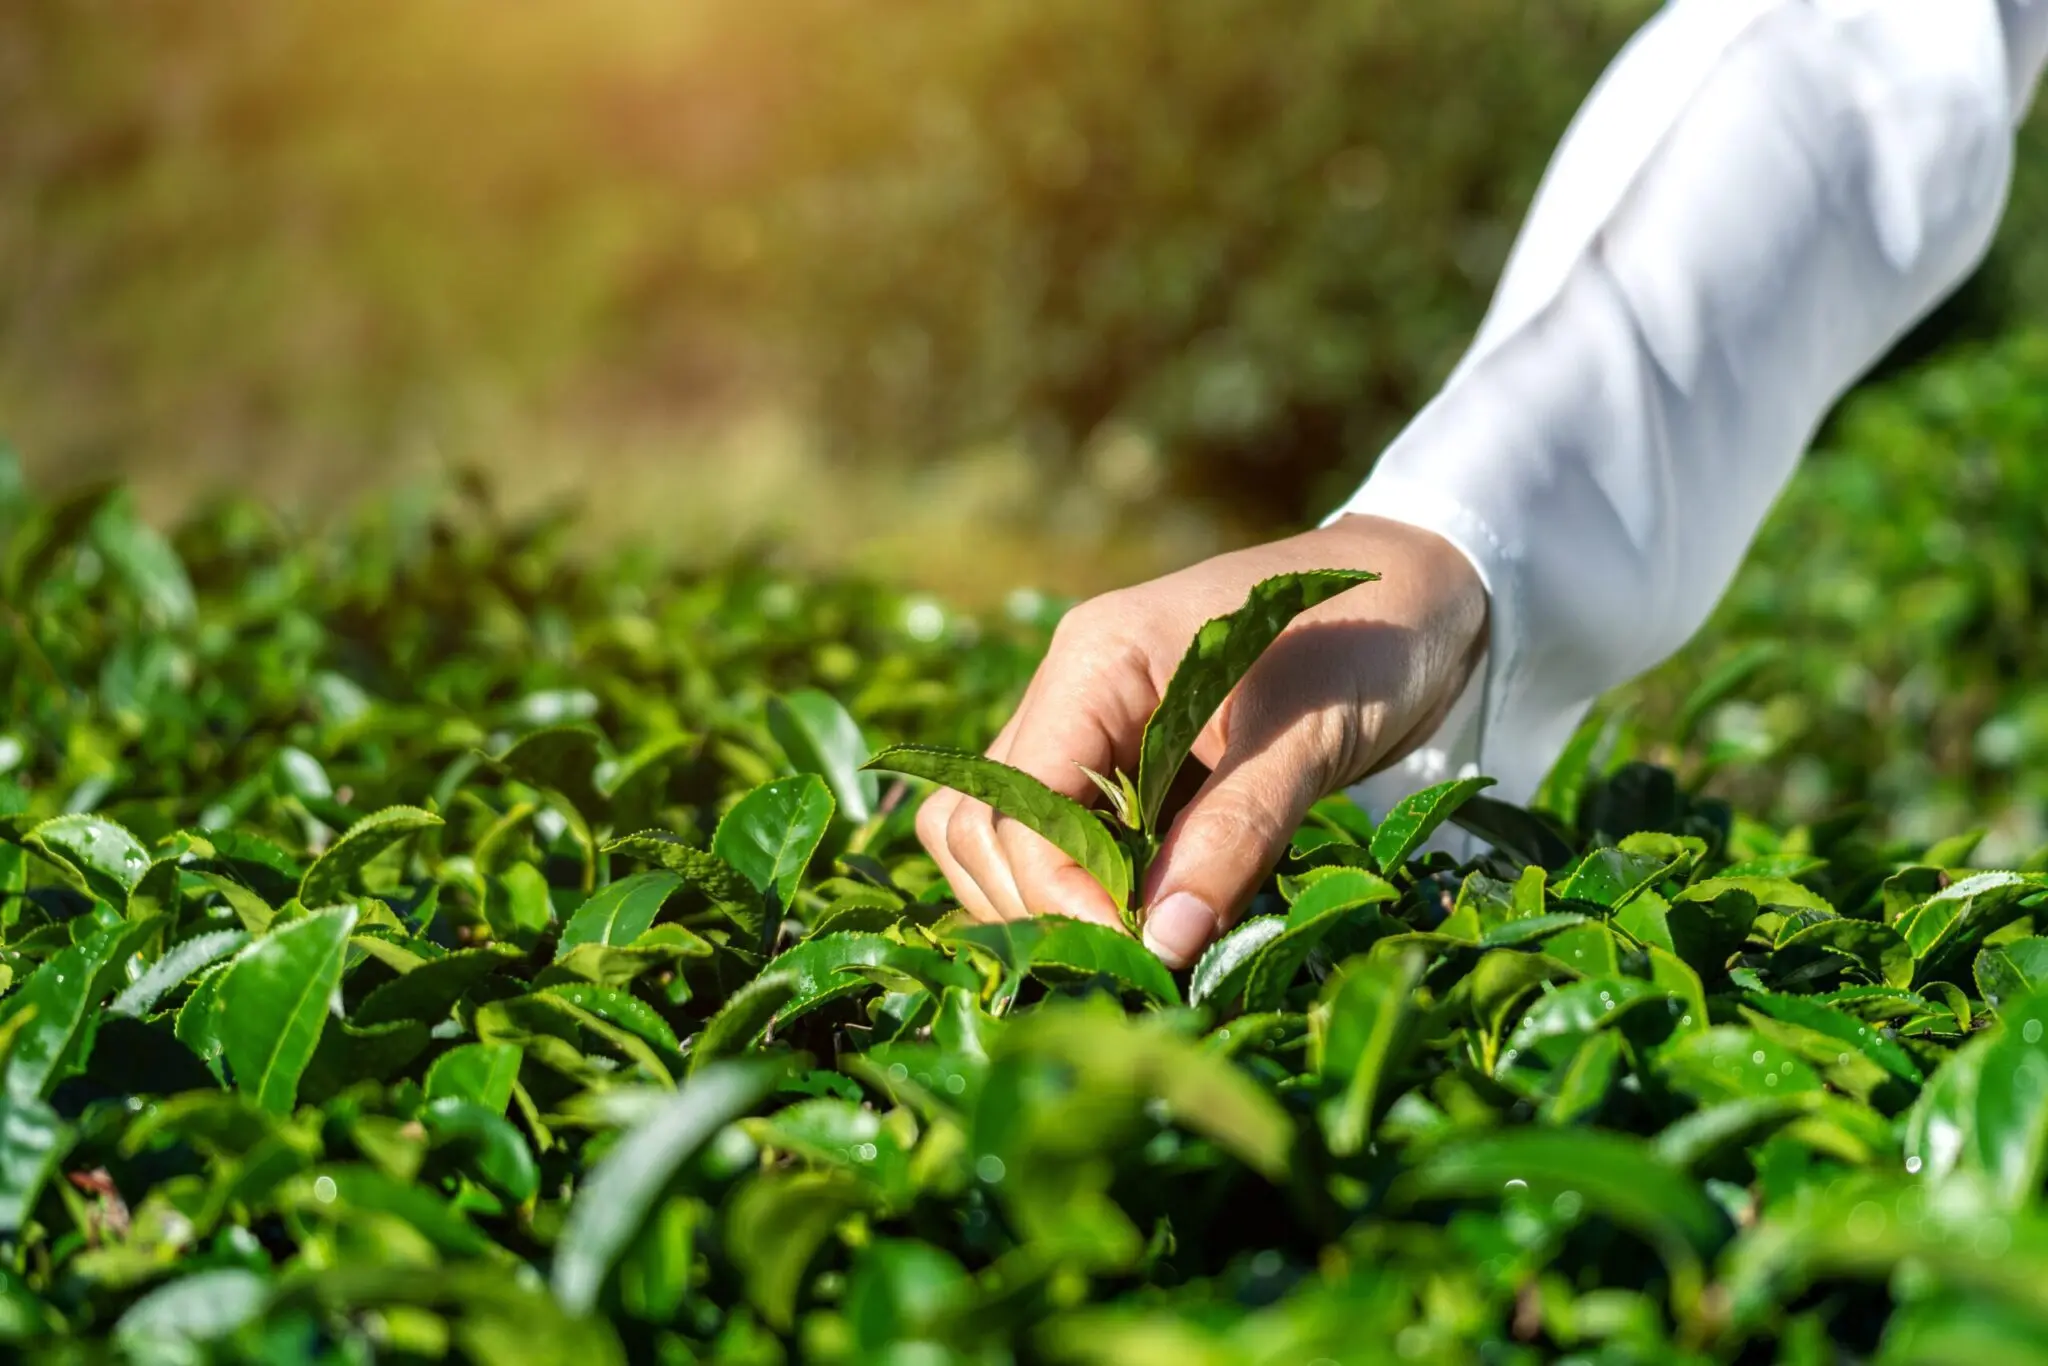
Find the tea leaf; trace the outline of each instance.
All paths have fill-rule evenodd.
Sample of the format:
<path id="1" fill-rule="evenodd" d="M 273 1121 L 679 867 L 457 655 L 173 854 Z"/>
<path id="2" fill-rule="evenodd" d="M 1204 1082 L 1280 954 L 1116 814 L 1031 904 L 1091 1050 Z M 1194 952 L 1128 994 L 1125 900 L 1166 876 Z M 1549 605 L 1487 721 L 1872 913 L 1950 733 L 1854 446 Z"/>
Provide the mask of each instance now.
<path id="1" fill-rule="evenodd" d="M 271 1113 L 288 1113 L 295 1101 L 300 1078 L 311 1060 L 329 1014 L 330 1000 L 340 979 L 348 938 L 358 916 L 354 907 L 341 907 L 314 913 L 276 929 L 242 949 L 223 974 L 216 992 L 219 1038 L 238 1088 Z"/>
<path id="2" fill-rule="evenodd" d="M 1130 900 L 1132 876 L 1128 858 L 1114 834 L 1095 813 L 1019 771 L 980 756 L 920 746 L 896 746 L 877 755 L 866 767 L 902 773 L 953 788 L 1031 829 L 1075 861 L 1099 883 L 1119 908 Z"/>
<path id="3" fill-rule="evenodd" d="M 1295 617 L 1346 590 L 1379 578 L 1363 571 L 1325 570 L 1274 576 L 1253 586 L 1244 604 L 1227 615 L 1210 620 L 1196 632 L 1142 733 L 1137 781 L 1140 827 L 1147 832 L 1159 832 L 1161 811 L 1168 792 L 1199 735 L 1238 682 Z"/>

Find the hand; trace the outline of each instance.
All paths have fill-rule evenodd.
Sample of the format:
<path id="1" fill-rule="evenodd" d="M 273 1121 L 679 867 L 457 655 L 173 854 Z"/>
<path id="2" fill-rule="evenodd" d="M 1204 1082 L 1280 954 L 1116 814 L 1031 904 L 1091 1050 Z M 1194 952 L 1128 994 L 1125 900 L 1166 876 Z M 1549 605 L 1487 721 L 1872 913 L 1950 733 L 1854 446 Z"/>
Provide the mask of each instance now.
<path id="1" fill-rule="evenodd" d="M 1170 966 L 1183 968 L 1239 917 L 1314 801 L 1396 761 L 1432 734 L 1463 689 L 1483 647 L 1487 605 L 1483 586 L 1462 553 L 1434 533 L 1377 518 L 1350 515 L 1323 529 L 1214 558 L 1168 576 L 1086 601 L 1064 616 L 1024 698 L 987 753 L 1088 805 L 1099 795 L 1080 767 L 1135 772 L 1142 730 L 1200 624 L 1237 608 L 1255 583 L 1279 573 L 1326 568 L 1365 569 L 1383 578 L 1341 594 L 1298 617 L 1239 684 L 1204 730 L 1192 753 L 1211 773 L 1172 822 L 1143 887 L 1146 944 Z M 985 921 L 1053 912 L 1118 927 L 1121 919 L 1107 894 L 1078 865 L 1032 831 L 949 789 L 925 801 L 917 831 L 968 912 Z"/>

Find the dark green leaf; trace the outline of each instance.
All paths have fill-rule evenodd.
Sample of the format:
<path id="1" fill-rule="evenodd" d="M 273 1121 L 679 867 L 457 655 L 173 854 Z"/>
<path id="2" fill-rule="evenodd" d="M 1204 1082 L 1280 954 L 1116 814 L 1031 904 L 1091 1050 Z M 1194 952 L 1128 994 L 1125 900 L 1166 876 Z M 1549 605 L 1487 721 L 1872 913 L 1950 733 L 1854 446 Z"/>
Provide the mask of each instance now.
<path id="1" fill-rule="evenodd" d="M 355 1009 L 351 1020 L 361 1027 L 412 1018 L 433 1025 L 446 1018 L 457 1002 L 492 973 L 518 955 L 505 946 L 495 946 L 458 950 L 425 962 L 370 992 Z"/>

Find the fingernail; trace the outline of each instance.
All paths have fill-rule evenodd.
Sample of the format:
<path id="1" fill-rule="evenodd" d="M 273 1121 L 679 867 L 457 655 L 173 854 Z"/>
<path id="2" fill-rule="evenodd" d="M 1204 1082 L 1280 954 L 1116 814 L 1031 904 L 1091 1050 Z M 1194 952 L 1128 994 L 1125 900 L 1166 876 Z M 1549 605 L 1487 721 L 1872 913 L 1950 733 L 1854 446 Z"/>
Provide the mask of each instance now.
<path id="1" fill-rule="evenodd" d="M 1208 944 L 1218 928 L 1219 920 L 1214 910 L 1199 898 L 1189 892 L 1175 892 L 1151 908 L 1145 919 L 1143 938 L 1144 945 L 1171 968 L 1183 968 L 1192 962 Z"/>

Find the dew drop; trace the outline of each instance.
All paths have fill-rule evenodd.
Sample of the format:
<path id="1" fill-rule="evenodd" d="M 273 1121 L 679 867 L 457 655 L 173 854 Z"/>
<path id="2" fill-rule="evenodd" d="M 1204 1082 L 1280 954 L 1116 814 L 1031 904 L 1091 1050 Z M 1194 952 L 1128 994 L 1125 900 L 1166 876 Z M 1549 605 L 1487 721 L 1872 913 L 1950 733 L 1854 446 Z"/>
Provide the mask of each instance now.
<path id="1" fill-rule="evenodd" d="M 1765 1064 L 1766 1059 L 1766 1053 L 1762 1050 L 1757 1050 L 1752 1055 L 1752 1063 L 1759 1065 Z"/>
<path id="2" fill-rule="evenodd" d="M 1764 1080 L 1766 1087 L 1774 1087 L 1779 1083 L 1779 1078 L 1777 1074 L 1773 1073 L 1765 1075 Z"/>
<path id="3" fill-rule="evenodd" d="M 1528 1186 L 1526 1180 L 1519 1178 L 1511 1178 L 1505 1182 L 1505 1189 L 1512 1190 L 1526 1190 Z"/>
<path id="4" fill-rule="evenodd" d="M 313 1193 L 316 1199 L 323 1203 L 332 1203 L 337 1195 L 337 1184 L 331 1176 L 322 1175 L 317 1177 L 313 1185 Z"/>
<path id="5" fill-rule="evenodd" d="M 2025 1042 L 2032 1044 L 2040 1041 L 2043 1030 L 2042 1022 L 2038 1019 L 2029 1019 L 2022 1028 L 2022 1035 Z"/>
<path id="6" fill-rule="evenodd" d="M 1003 1179 L 1006 1171 L 1005 1165 L 1000 1158 L 993 1154 L 985 1154 L 976 1160 L 975 1168 L 977 1176 L 984 1182 L 990 1184 L 1000 1183 Z"/>
<path id="7" fill-rule="evenodd" d="M 1909 1174 L 1916 1174 L 1922 1169 L 1923 1159 L 1917 1155 L 1906 1157 L 1905 1168 Z"/>

